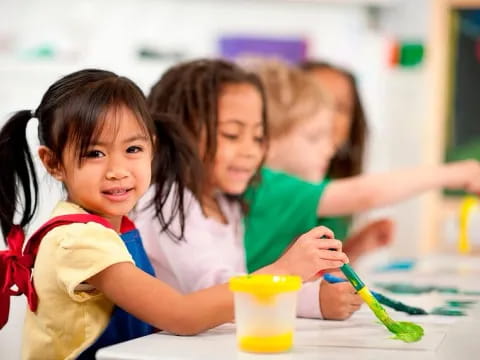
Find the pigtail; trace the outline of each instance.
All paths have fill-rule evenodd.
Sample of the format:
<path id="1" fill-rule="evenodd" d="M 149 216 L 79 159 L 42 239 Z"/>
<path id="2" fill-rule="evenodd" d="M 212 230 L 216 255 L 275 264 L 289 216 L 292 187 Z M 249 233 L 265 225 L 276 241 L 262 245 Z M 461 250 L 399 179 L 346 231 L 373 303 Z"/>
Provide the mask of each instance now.
<path id="1" fill-rule="evenodd" d="M 197 180 L 202 178 L 202 163 L 196 150 L 195 142 L 190 138 L 180 122 L 175 120 L 169 115 L 156 113 L 152 115 L 155 124 L 157 149 L 155 153 L 152 175 L 152 182 L 156 187 L 155 191 L 156 195 L 149 206 L 154 206 L 156 216 L 160 222 L 162 229 L 172 238 L 180 241 L 183 237 L 185 220 L 184 203 L 184 189 L 188 188 L 197 199 L 201 199 L 202 190 L 201 183 Z M 177 216 L 180 220 L 180 233 L 174 233 L 170 226 L 172 222 Z M 164 207 L 169 197 L 173 197 L 172 202 L 172 207 L 167 217 L 164 211 Z"/>
<path id="2" fill-rule="evenodd" d="M 29 110 L 24 110 L 16 113 L 9 119 L 0 131 L 0 165 L 2 168 L 2 173 L 0 177 L 0 223 L 3 235 L 5 239 L 14 224 L 14 219 L 19 201 L 23 201 L 23 209 L 20 222 L 21 227 L 26 226 L 32 219 L 38 207 L 38 183 L 33 160 L 28 144 L 26 136 L 26 128 L 29 120 L 33 117 Z M 22 194 L 20 194 L 20 186 L 22 189 Z"/>

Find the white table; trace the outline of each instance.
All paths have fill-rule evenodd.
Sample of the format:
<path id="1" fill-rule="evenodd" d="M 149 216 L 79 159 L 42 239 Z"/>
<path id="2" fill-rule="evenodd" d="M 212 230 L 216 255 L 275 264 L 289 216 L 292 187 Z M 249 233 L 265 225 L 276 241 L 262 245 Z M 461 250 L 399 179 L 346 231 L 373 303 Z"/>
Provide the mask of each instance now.
<path id="1" fill-rule="evenodd" d="M 448 359 L 480 359 L 480 308 L 479 304 L 465 317 L 419 316 L 412 317 L 387 309 L 394 319 L 418 322 L 425 328 L 425 336 L 420 342 L 408 344 L 389 338 L 389 333 L 376 320 L 366 306 L 346 321 L 330 321 L 306 319 L 297 319 L 294 348 L 288 353 L 262 355 L 237 351 L 234 324 L 226 324 L 196 336 L 184 337 L 161 333 L 154 334 L 102 349 L 97 354 L 98 360 L 112 360 L 133 359 L 140 360 L 155 359 L 178 360 L 226 360 L 230 359 L 241 360 L 347 359 L 429 360 Z M 368 277 L 369 284 L 373 279 L 381 281 L 408 281 L 419 284 L 434 284 L 466 287 L 472 290 L 480 290 L 480 259 L 469 259 L 453 257 L 437 257 L 432 261 L 425 261 L 412 272 L 390 273 Z M 436 295 L 432 298 L 424 297 L 424 306 L 430 301 L 437 301 L 444 298 L 453 299 L 463 299 L 467 297 L 456 295 Z"/>

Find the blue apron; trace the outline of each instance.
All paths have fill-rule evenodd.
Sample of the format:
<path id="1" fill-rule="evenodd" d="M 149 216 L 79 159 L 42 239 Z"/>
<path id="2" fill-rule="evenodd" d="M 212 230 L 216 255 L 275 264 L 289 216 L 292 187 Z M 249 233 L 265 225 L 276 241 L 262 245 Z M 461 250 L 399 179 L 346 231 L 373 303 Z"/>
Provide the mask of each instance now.
<path id="1" fill-rule="evenodd" d="M 83 360 L 90 359 L 95 359 L 95 354 L 98 349 L 108 346 L 150 334 L 155 331 L 154 327 L 138 319 L 116 306 L 115 306 L 109 323 L 104 331 L 96 341 L 88 348 L 81 353 L 77 359 Z M 133 259 L 137 267 L 151 275 L 155 276 L 153 268 L 147 256 L 142 243 L 140 235 L 137 229 L 132 229 L 120 235 Z"/>

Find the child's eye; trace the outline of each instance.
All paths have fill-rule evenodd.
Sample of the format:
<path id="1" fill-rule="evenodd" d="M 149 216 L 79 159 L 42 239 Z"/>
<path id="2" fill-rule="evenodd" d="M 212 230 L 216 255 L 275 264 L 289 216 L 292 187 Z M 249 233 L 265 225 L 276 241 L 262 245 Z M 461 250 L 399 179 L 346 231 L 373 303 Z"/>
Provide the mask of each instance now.
<path id="1" fill-rule="evenodd" d="M 237 140 L 239 136 L 235 134 L 223 133 L 221 135 L 226 138 L 230 140 Z"/>
<path id="2" fill-rule="evenodd" d="M 97 158 L 104 157 L 105 155 L 104 153 L 98 150 L 90 150 L 89 152 L 88 150 L 85 156 L 85 157 L 90 158 Z"/>
<path id="3" fill-rule="evenodd" d="M 128 152 L 126 153 L 137 153 L 143 151 L 143 148 L 139 146 L 131 146 L 129 147 L 128 147 L 126 151 Z"/>
<path id="4" fill-rule="evenodd" d="M 263 136 L 256 136 L 255 138 L 254 136 L 254 141 L 260 144 L 263 144 L 265 140 L 265 137 Z"/>

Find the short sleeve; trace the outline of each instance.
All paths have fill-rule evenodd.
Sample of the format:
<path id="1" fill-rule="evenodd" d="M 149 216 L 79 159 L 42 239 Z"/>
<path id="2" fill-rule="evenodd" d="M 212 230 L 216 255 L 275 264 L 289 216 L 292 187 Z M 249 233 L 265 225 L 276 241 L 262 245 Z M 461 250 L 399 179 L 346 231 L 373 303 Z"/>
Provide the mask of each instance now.
<path id="1" fill-rule="evenodd" d="M 297 300 L 297 316 L 301 317 L 310 318 L 316 318 L 321 319 L 322 317 L 319 301 L 320 291 L 320 285 L 321 279 L 318 279 L 317 281 L 304 283 L 298 295 Z"/>
<path id="2" fill-rule="evenodd" d="M 228 219 L 228 224 L 221 224 L 214 220 L 206 218 L 199 203 L 194 199 L 192 194 L 187 189 L 184 199 L 185 230 L 181 241 L 176 241 L 163 231 L 158 219 L 153 220 L 155 208 L 141 205 L 149 203 L 152 193 L 147 194 L 140 202 L 140 206 L 135 215 L 135 223 L 141 234 L 143 243 L 148 256 L 155 269 L 156 276 L 184 294 L 227 282 L 231 276 L 245 273 L 245 267 L 243 245 L 243 229 L 241 222 L 241 211 L 240 206 L 226 209 L 223 197 L 219 203 Z M 180 228 L 178 216 L 169 227 L 175 231 Z M 166 204 L 166 209 L 171 206 L 170 196 Z"/>
<path id="3" fill-rule="evenodd" d="M 245 218 L 245 243 L 248 271 L 252 272 L 275 261 L 280 256 L 296 237 L 308 231 L 317 225 L 317 209 L 322 195 L 329 182 L 328 180 L 318 183 L 310 183 L 293 176 L 264 168 L 261 173 L 261 182 L 256 186 L 249 188 L 244 196 L 249 208 Z"/>
<path id="4" fill-rule="evenodd" d="M 96 223 L 76 223 L 53 229 L 51 232 L 57 239 L 55 254 L 55 265 L 58 283 L 68 294 L 74 301 L 83 301 L 87 300 L 91 297 L 99 293 L 95 291 L 83 291 L 76 289 L 80 284 L 94 275 L 114 264 L 124 262 L 134 262 L 122 240 L 116 232 L 101 225 Z"/>

